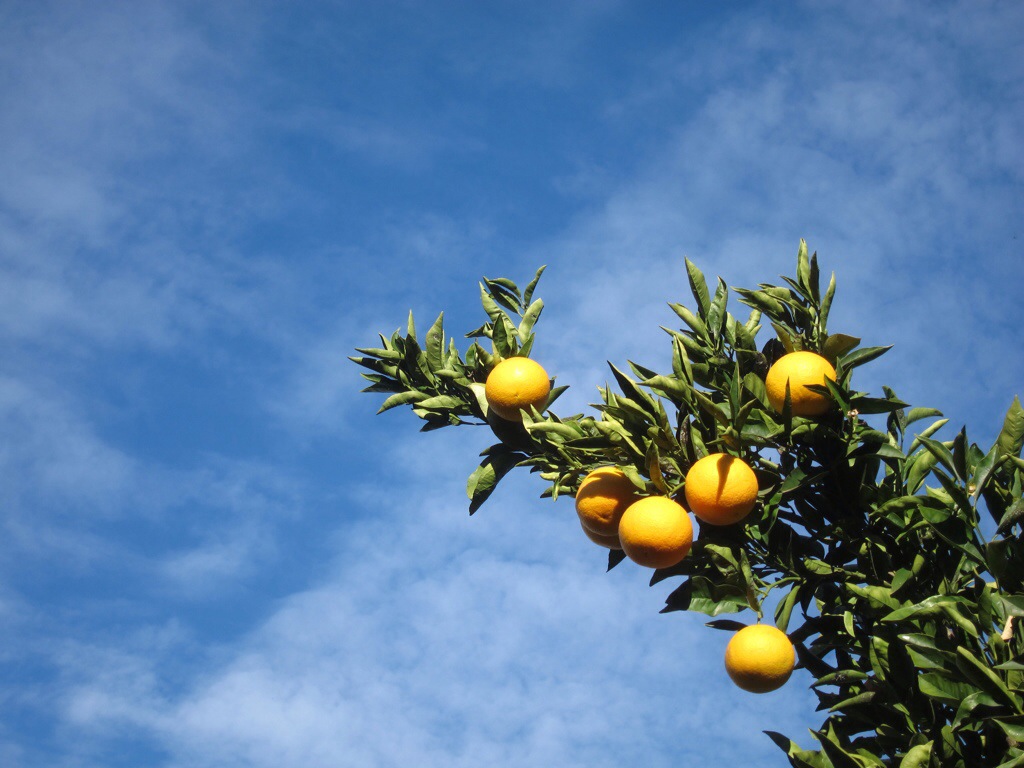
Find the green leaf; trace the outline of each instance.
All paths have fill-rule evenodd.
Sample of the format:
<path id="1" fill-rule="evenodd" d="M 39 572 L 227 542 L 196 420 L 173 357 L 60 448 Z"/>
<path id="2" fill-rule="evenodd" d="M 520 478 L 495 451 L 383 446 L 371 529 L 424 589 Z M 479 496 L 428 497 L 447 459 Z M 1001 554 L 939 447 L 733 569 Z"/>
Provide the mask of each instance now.
<path id="1" fill-rule="evenodd" d="M 691 292 L 697 303 L 698 311 L 701 317 L 706 318 L 710 307 L 710 296 L 704 276 L 694 263 L 685 257 L 685 263 Z"/>
<path id="2" fill-rule="evenodd" d="M 524 454 L 516 452 L 497 451 L 488 455 L 484 460 L 470 476 L 467 482 L 467 495 L 471 501 L 469 510 L 471 515 L 484 503 L 494 490 L 499 482 L 518 462 L 524 458 Z"/>
<path id="3" fill-rule="evenodd" d="M 863 396 L 859 396 L 851 399 L 850 406 L 855 409 L 861 414 L 869 414 L 892 413 L 904 408 L 908 405 L 902 401 L 885 398 L 875 398 Z"/>
<path id="4" fill-rule="evenodd" d="M 829 316 L 830 310 L 836 289 L 836 277 L 834 271 L 831 275 L 828 287 L 820 305 L 819 318 L 820 326 L 822 331 L 826 331 L 827 321 Z"/>
<path id="5" fill-rule="evenodd" d="M 718 584 L 703 576 L 693 575 L 669 595 L 662 613 L 683 610 L 702 612 L 710 616 L 716 616 L 722 613 L 742 611 L 747 608 L 747 597 L 745 589 L 731 584 Z"/>
<path id="6" fill-rule="evenodd" d="M 904 756 L 899 764 L 899 768 L 926 768 L 930 765 L 933 743 L 929 743 L 915 746 L 910 749 Z"/>
<path id="7" fill-rule="evenodd" d="M 623 561 L 626 557 L 625 553 L 621 550 L 609 550 L 607 570 L 608 571 L 612 570 L 617 565 Z"/>
<path id="8" fill-rule="evenodd" d="M 906 422 L 907 426 L 921 419 L 933 416 L 941 417 L 943 416 L 942 412 L 934 408 L 916 407 L 910 409 L 906 415 Z"/>
<path id="9" fill-rule="evenodd" d="M 727 427 L 731 426 L 730 418 L 720 405 L 715 403 L 705 394 L 699 390 L 693 390 L 697 399 L 698 405 L 721 424 Z"/>
<path id="10" fill-rule="evenodd" d="M 770 319 L 774 321 L 772 326 L 782 317 L 786 314 L 786 309 L 784 304 L 775 298 L 763 291 L 757 291 L 746 289 L 735 289 L 740 298 L 741 303 L 763 312 Z"/>
<path id="11" fill-rule="evenodd" d="M 797 259 L 797 280 L 799 285 L 806 290 L 808 299 L 812 298 L 810 289 L 811 281 L 811 270 L 808 259 L 808 250 L 806 241 L 802 237 L 799 243 Z"/>
<path id="12" fill-rule="evenodd" d="M 830 727 L 829 732 L 811 731 L 821 745 L 823 751 L 835 768 L 865 768 L 869 766 L 881 766 L 885 765 L 876 759 L 870 762 L 863 756 L 852 753 L 840 745 L 838 738 Z"/>
<path id="13" fill-rule="evenodd" d="M 441 312 L 429 330 L 426 337 L 426 354 L 428 365 L 432 371 L 436 371 L 441 370 L 444 366 L 445 339 L 443 329 L 443 312 Z"/>
<path id="14" fill-rule="evenodd" d="M 546 267 L 546 265 L 540 267 L 536 272 L 534 277 L 530 282 L 526 288 L 523 295 L 523 304 L 529 306 L 532 302 L 533 294 Z"/>
<path id="15" fill-rule="evenodd" d="M 962 645 L 955 649 L 960 658 L 959 668 L 973 684 L 986 691 L 995 698 L 1002 701 L 1013 709 L 1018 714 L 1024 714 L 1020 699 L 1012 694 L 999 677 L 983 662 Z"/>
<path id="16" fill-rule="evenodd" d="M 497 303 L 514 313 L 518 314 L 521 309 L 521 298 L 519 294 L 518 288 L 514 282 L 506 278 L 489 279 L 485 277 L 483 278 L 489 292 Z"/>
<path id="17" fill-rule="evenodd" d="M 743 385 L 747 390 L 752 395 L 766 408 L 771 408 L 767 395 L 765 384 L 763 379 L 753 373 L 747 373 L 743 378 Z"/>
<path id="18" fill-rule="evenodd" d="M 842 334 L 834 334 L 828 336 L 823 345 L 821 353 L 834 367 L 839 359 L 858 346 L 862 342 L 860 338 L 850 336 Z"/>
<path id="19" fill-rule="evenodd" d="M 925 672 L 918 677 L 918 688 L 925 696 L 956 706 L 969 696 L 979 692 L 976 688 L 966 683 L 951 679 L 938 672 Z"/>
<path id="20" fill-rule="evenodd" d="M 780 602 L 775 615 L 775 622 L 777 627 L 784 632 L 787 631 L 792 612 L 799 597 L 800 589 L 800 584 L 798 581 L 790 590 L 784 599 Z"/>
<path id="21" fill-rule="evenodd" d="M 705 623 L 705 626 L 719 630 L 735 632 L 745 628 L 747 625 L 741 622 L 729 619 L 719 619 L 711 621 Z"/>
<path id="22" fill-rule="evenodd" d="M 641 389 L 623 372 L 609 362 L 608 364 L 621 390 L 626 397 L 638 405 L 649 414 L 657 419 L 658 415 L 658 409 L 653 398 Z"/>
<path id="23" fill-rule="evenodd" d="M 395 407 L 411 403 L 415 403 L 427 399 L 429 395 L 422 392 L 410 390 L 390 396 L 386 399 L 377 412 L 379 414 Z"/>
<path id="24" fill-rule="evenodd" d="M 892 348 L 892 344 L 887 346 L 869 347 L 856 350 L 840 358 L 837 367 L 841 366 L 844 370 L 848 370 L 874 360 Z"/>
<path id="25" fill-rule="evenodd" d="M 1002 517 L 997 528 L 996 534 L 1004 534 L 1010 531 L 1015 524 L 1021 523 L 1024 518 L 1024 498 L 1018 498 L 1007 510 Z"/>
<path id="26" fill-rule="evenodd" d="M 870 606 L 874 608 L 887 608 L 891 610 L 899 609 L 899 602 L 892 598 L 890 592 L 887 588 L 880 586 L 862 586 L 848 582 L 845 586 L 847 590 L 857 596 L 867 600 Z"/>
<path id="27" fill-rule="evenodd" d="M 797 768 L 833 768 L 823 753 L 804 750 L 795 743 L 780 733 L 769 731 L 764 731 L 780 749 L 786 753 L 789 758 L 791 765 Z"/>
<path id="28" fill-rule="evenodd" d="M 943 418 L 937 420 L 930 425 L 922 432 L 915 437 L 907 451 L 909 457 L 917 448 L 921 446 L 921 439 L 929 437 L 935 433 L 948 423 L 949 419 Z"/>
<path id="29" fill-rule="evenodd" d="M 1019 396 L 1015 396 L 1013 401 L 1005 416 L 1003 427 L 996 441 L 1002 455 L 1019 456 L 1024 445 L 1024 408 L 1021 404 Z"/>
<path id="30" fill-rule="evenodd" d="M 708 328 L 704 321 L 683 305 L 675 303 L 668 304 L 675 314 L 686 323 L 699 338 L 706 340 L 710 339 Z"/>
<path id="31" fill-rule="evenodd" d="M 487 290 L 483 283 L 479 283 L 480 295 L 481 302 L 484 309 L 489 318 L 493 321 L 500 317 L 504 314 L 498 305 Z"/>
<path id="32" fill-rule="evenodd" d="M 1020 768 L 1024 767 L 1024 753 L 1000 764 L 994 768 Z M 1005 734 L 1010 738 L 1019 743 L 1024 741 L 1024 732 L 1018 730 Z M 995 722 L 1006 732 L 1007 730 L 1002 722 L 998 720 Z"/>
<path id="33" fill-rule="evenodd" d="M 967 602 L 965 598 L 947 595 L 933 595 L 913 605 L 898 607 L 880 620 L 886 622 L 898 622 L 908 619 L 933 618 L 947 613 L 949 609 L 956 610 L 956 606 Z M 972 633 L 977 636 L 976 628 Z"/>
<path id="34" fill-rule="evenodd" d="M 1005 459 L 1005 456 L 1000 453 L 1001 449 L 998 442 L 993 445 L 985 456 L 975 465 L 972 480 L 974 487 L 973 498 L 978 499 L 984 491 L 993 472 L 999 468 Z"/>
<path id="35" fill-rule="evenodd" d="M 728 298 L 728 287 L 720 277 L 718 283 L 714 297 L 708 310 L 707 317 L 708 332 L 713 341 L 721 334 L 724 322 L 727 314 L 726 309 Z"/>
<path id="36" fill-rule="evenodd" d="M 906 469 L 907 475 L 906 487 L 909 492 L 914 494 L 918 491 L 927 475 L 932 471 L 937 461 L 937 457 L 932 452 L 925 452 L 913 456 L 911 460 L 908 460 Z"/>
<path id="37" fill-rule="evenodd" d="M 437 410 L 451 409 L 454 410 L 462 410 L 466 403 L 461 398 L 449 395 L 437 395 L 416 402 L 416 407 L 420 409 Z"/>
<path id="38" fill-rule="evenodd" d="M 541 313 L 544 307 L 542 299 L 538 299 L 530 304 L 524 314 L 517 330 L 520 340 L 525 341 L 531 332 Z"/>

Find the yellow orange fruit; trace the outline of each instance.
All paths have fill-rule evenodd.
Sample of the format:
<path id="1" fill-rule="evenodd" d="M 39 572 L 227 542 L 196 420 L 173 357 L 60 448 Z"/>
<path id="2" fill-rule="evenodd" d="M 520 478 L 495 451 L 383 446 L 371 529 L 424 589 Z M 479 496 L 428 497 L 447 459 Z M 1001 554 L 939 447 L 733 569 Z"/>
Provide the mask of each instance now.
<path id="1" fill-rule="evenodd" d="M 725 668 L 733 682 L 742 689 L 754 693 L 765 693 L 778 689 L 787 682 L 795 666 L 796 658 L 794 647 L 786 634 L 774 626 L 761 624 L 746 626 L 737 632 L 727 645 L 725 656 Z"/>
<path id="2" fill-rule="evenodd" d="M 586 536 L 594 543 L 611 550 L 622 550 L 618 535 L 603 535 L 595 532 L 582 525 L 581 520 L 581 527 Z"/>
<path id="3" fill-rule="evenodd" d="M 620 468 L 609 466 L 599 468 L 589 473 L 582 481 L 575 497 L 575 507 L 584 528 L 603 536 L 618 536 L 618 526 L 623 513 L 638 497 L 637 489 Z"/>
<path id="4" fill-rule="evenodd" d="M 742 460 L 727 454 L 718 453 L 706 456 L 692 465 L 685 478 L 685 496 L 687 504 L 694 515 L 704 522 L 714 525 L 729 525 L 740 521 L 750 513 L 756 503 L 758 491 L 757 477 L 749 465 Z"/>
<path id="5" fill-rule="evenodd" d="M 529 358 L 516 356 L 502 360 L 490 371 L 485 383 L 485 395 L 489 408 L 500 417 L 510 421 L 522 421 L 521 409 L 542 408 L 546 404 L 550 391 L 550 379 L 544 368 L 537 362 Z"/>
<path id="6" fill-rule="evenodd" d="M 826 378 L 835 381 L 836 371 L 830 362 L 820 355 L 809 351 L 795 351 L 787 354 L 778 359 L 771 367 L 765 379 L 767 395 L 772 406 L 778 412 L 782 412 L 785 400 L 787 381 L 790 389 L 792 415 L 807 417 L 819 416 L 827 412 L 831 405 L 831 398 L 808 389 L 806 385 L 824 385 Z"/>
<path id="7" fill-rule="evenodd" d="M 619 523 L 619 539 L 623 550 L 628 557 L 639 565 L 654 568 L 666 568 L 676 565 L 689 554 L 693 539 L 693 527 L 686 510 L 679 504 L 668 497 L 654 496 L 639 499 L 626 509 Z"/>

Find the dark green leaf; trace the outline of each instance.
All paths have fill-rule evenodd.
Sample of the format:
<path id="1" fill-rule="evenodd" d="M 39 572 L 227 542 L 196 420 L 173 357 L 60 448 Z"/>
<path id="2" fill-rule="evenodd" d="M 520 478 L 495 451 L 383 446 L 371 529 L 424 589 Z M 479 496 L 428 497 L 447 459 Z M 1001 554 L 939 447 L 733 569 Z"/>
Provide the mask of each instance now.
<path id="1" fill-rule="evenodd" d="M 874 360 L 892 348 L 892 344 L 887 346 L 869 347 L 856 350 L 839 359 L 838 363 L 843 369 L 848 370 Z"/>
<path id="2" fill-rule="evenodd" d="M 960 658 L 959 668 L 973 684 L 986 691 L 995 698 L 1013 708 L 1017 714 L 1024 714 L 1021 704 L 1020 699 L 1012 694 L 1000 678 L 990 669 L 988 665 L 979 659 L 966 648 L 960 645 L 956 650 Z"/>
<path id="3" fill-rule="evenodd" d="M 931 698 L 956 706 L 967 697 L 978 692 L 976 688 L 966 683 L 951 679 L 938 672 L 928 672 L 920 675 L 918 679 L 918 685 L 920 692 Z"/>
<path id="4" fill-rule="evenodd" d="M 973 495 L 975 499 L 979 498 L 984 491 L 991 475 L 1001 464 L 1004 459 L 1000 452 L 1001 450 L 998 442 L 993 445 L 985 456 L 975 465 L 972 481 L 974 487 L 974 491 Z"/>
<path id="5" fill-rule="evenodd" d="M 484 503 L 494 490 L 499 482 L 518 462 L 524 458 L 524 454 L 513 452 L 503 451 L 489 454 L 470 476 L 467 482 L 467 495 L 471 500 L 469 511 L 473 514 Z"/>
<path id="6" fill-rule="evenodd" d="M 726 584 L 716 584 L 706 577 L 693 575 L 668 596 L 663 613 L 681 610 L 697 611 L 713 616 L 729 612 L 737 612 L 747 608 L 747 598 L 745 590 L 734 585 Z"/>
<path id="7" fill-rule="evenodd" d="M 626 557 L 625 553 L 621 550 L 616 550 L 609 550 L 607 570 L 608 571 L 612 570 L 617 565 L 623 561 Z"/>
<path id="8" fill-rule="evenodd" d="M 1019 524 L 1024 518 L 1024 498 L 1018 498 L 1007 510 L 1002 517 L 999 523 L 996 534 L 1005 534 L 1010 531 L 1015 524 Z"/>
<path id="9" fill-rule="evenodd" d="M 861 340 L 860 338 L 850 336 L 842 334 L 834 334 L 828 336 L 823 345 L 821 353 L 834 367 L 839 359 L 858 346 Z"/>
<path id="10" fill-rule="evenodd" d="M 735 632 L 746 627 L 746 624 L 734 620 L 726 619 L 719 619 L 711 621 L 705 623 L 705 626 L 715 629 Z"/>

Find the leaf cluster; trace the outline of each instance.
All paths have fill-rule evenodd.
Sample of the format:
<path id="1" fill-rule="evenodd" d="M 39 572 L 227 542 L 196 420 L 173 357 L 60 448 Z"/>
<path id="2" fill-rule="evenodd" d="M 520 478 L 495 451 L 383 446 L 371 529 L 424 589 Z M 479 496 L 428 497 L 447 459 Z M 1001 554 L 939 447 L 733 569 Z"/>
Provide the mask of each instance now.
<path id="1" fill-rule="evenodd" d="M 781 734 L 769 733 L 795 766 L 847 768 L 851 766 L 1024 766 L 1024 628 L 1023 486 L 1024 409 L 1015 397 L 996 441 L 987 451 L 969 441 L 965 428 L 948 441 L 936 436 L 949 421 L 932 408 L 912 408 L 886 386 L 878 396 L 853 389 L 853 371 L 883 355 L 890 347 L 861 347 L 859 338 L 827 330 L 836 287 L 835 274 L 822 291 L 817 260 L 800 241 L 795 276 L 734 292 L 750 312 L 740 320 L 729 312 L 730 288 L 719 278 L 712 293 L 702 272 L 687 259 L 684 267 L 693 305 L 669 303 L 679 326 L 664 328 L 671 343 L 671 369 L 660 373 L 630 361 L 625 368 L 608 363 L 615 386 L 600 387 L 594 415 L 557 416 L 550 407 L 565 387 L 554 389 L 546 407 L 513 424 L 488 413 L 482 382 L 498 359 L 531 352 L 543 303 L 532 297 L 543 267 L 523 292 L 510 279 L 483 280 L 479 291 L 488 322 L 466 336 L 475 339 L 463 357 L 443 333 L 440 316 L 419 348 L 411 315 L 405 336 L 397 332 L 379 348 L 359 350 L 371 391 L 388 394 L 380 410 L 408 404 L 428 428 L 471 423 L 488 425 L 498 441 L 485 450 L 466 487 L 473 513 L 511 469 L 524 466 L 547 483 L 544 496 L 574 494 L 583 475 L 599 465 L 620 465 L 641 493 L 682 497 L 688 467 L 708 453 L 728 452 L 750 463 L 759 478 L 758 504 L 751 516 L 734 526 L 701 526 L 690 556 L 673 568 L 655 571 L 650 583 L 679 579 L 663 610 L 705 613 L 712 628 L 735 632 L 743 624 L 720 616 L 750 610 L 789 633 L 826 719 L 813 733 L 818 748 L 808 751 Z M 788 398 L 779 412 L 771 407 L 764 379 L 774 361 L 794 349 L 816 351 L 836 365 L 836 379 L 819 388 L 834 403 L 828 414 L 811 419 L 793 415 Z M 979 525 L 982 513 L 993 517 L 997 535 L 985 542 Z M 756 341 L 763 328 L 771 335 L 761 346 Z M 613 550 L 609 569 L 623 559 Z"/>

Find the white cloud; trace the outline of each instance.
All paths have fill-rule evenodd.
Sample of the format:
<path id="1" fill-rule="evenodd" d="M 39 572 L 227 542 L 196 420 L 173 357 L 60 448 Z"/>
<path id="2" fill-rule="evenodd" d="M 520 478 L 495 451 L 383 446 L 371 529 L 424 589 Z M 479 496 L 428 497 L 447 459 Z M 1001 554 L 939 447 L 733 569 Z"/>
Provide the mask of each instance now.
<path id="1" fill-rule="evenodd" d="M 158 158 L 178 136 L 214 179 L 250 159 L 247 121 L 267 118 L 259 97 L 201 85 L 204 68 L 214 63 L 219 84 L 242 75 L 249 39 L 223 53 L 174 15 L 104 16 L 81 32 L 62 15 L 63 32 L 40 48 L 30 34 L 3 62 L 4 71 L 32 75 L 25 89 L 9 91 L 0 130 L 11 172 L 0 185 L 11 211 L 0 220 L 3 326 L 16 347 L 0 390 L 5 488 L 8 563 L 42 551 L 65 568 L 125 566 L 118 573 L 160 604 L 123 606 L 124 634 L 91 627 L 50 654 L 62 674 L 45 694 L 60 699 L 65 753 L 100 766 L 110 745 L 129 737 L 167 751 L 169 764 L 201 765 L 612 765 L 639 754 L 645 766 L 700 762 L 710 746 L 722 763 L 772 751 L 761 728 L 801 737 L 813 717 L 803 678 L 767 700 L 733 691 L 717 663 L 727 636 L 701 627 L 701 616 L 656 616 L 669 585 L 647 589 L 645 573 L 626 564 L 603 576 L 603 556 L 581 537 L 569 504 L 538 502 L 531 478 L 511 478 L 473 520 L 467 518 L 462 484 L 487 434 L 417 435 L 394 450 L 396 413 L 363 434 L 373 399 L 356 393 L 357 372 L 344 357 L 402 323 L 410 305 L 422 326 L 444 307 L 452 329 L 474 327 L 477 267 L 503 260 L 508 246 L 487 223 L 416 212 L 380 214 L 386 230 L 372 242 L 322 249 L 297 276 L 282 253 L 239 258 L 230 237 L 280 198 L 258 187 L 238 194 L 175 176 L 137 179 L 131 163 Z M 1008 357 L 1021 263 L 1002 239 L 1012 229 L 1007 191 L 1020 186 L 1018 66 L 989 67 L 985 85 L 1006 98 L 980 93 L 949 57 L 989 56 L 978 42 L 1009 34 L 962 7 L 919 32 L 898 12 L 887 26 L 810 14 L 797 41 L 782 23 L 741 16 L 658 59 L 656 69 L 604 111 L 619 131 L 666 113 L 664 133 L 644 139 L 639 166 L 586 178 L 587 208 L 508 266 L 552 264 L 538 292 L 548 301 L 537 353 L 571 390 L 565 407 L 582 408 L 609 377 L 604 360 L 667 367 L 667 301 L 687 300 L 684 254 L 713 276 L 748 285 L 791 270 L 798 237 L 805 236 L 841 278 L 835 325 L 899 347 L 878 366 L 914 401 L 989 411 L 1020 383 L 1020 362 Z M 198 359 L 251 384 L 247 416 L 291 431 L 254 460 L 197 451 L 175 468 L 105 434 L 101 410 L 78 385 L 78 371 L 127 361 L 128 348 Z M 397 154 L 406 167 L 435 160 L 434 129 L 411 132 L 365 113 L 314 110 L 287 116 L 273 128 L 324 134 L 361 156 Z M 493 56 L 487 42 L 452 54 L 465 72 L 486 69 L 493 85 L 510 58 L 520 59 L 517 75 L 560 89 L 578 77 L 558 21 Z M 229 631 L 203 633 L 204 617 L 181 606 L 194 601 L 214 613 L 260 576 L 285 583 Z M 7 602 L 26 635 L 75 634 L 83 625 L 60 615 L 47 625 L 16 596 Z M 117 533 L 64 520 L 85 510 L 134 523 Z M 217 343 L 222 334 L 269 351 L 260 361 Z M 180 611 L 192 630 L 140 630 Z M 263 167 L 257 175 L 292 192 L 298 183 Z M 264 569 L 284 552 L 299 575 Z M 165 207 L 158 191 L 172 180 L 183 196 Z M 331 564 L 318 567 L 304 548 L 333 552 Z M 3 732 L 1 750 L 17 753 L 18 734 Z M 336 475 L 298 466 L 336 460 Z M 301 454 L 315 440 L 331 441 L 324 455 Z M 322 479 L 318 489 L 296 479 L 304 470 Z M 926 375 L 906 371 L 906 360 L 925 365 Z"/>
<path id="2" fill-rule="evenodd" d="M 95 680 L 87 673 L 71 699 L 77 727 L 87 730 L 132 726 L 154 731 L 172 755 L 171 765 L 388 765 L 413 760 L 422 765 L 616 765 L 624 753 L 643 753 L 645 765 L 670 765 L 682 757 L 700 761 L 712 741 L 731 740 L 721 755 L 763 738 L 756 729 L 740 729 L 714 711 L 734 711 L 733 718 L 753 717 L 759 726 L 794 730 L 789 709 L 806 697 L 794 686 L 781 717 L 733 694 L 721 668 L 708 669 L 698 660 L 721 653 L 726 636 L 701 627 L 697 616 L 656 616 L 655 609 L 668 584 L 645 592 L 646 572 L 627 563 L 605 576 L 602 552 L 583 539 L 569 503 L 505 500 L 471 520 L 449 500 L 460 488 L 452 481 L 422 492 L 423 466 L 403 485 L 391 486 L 390 502 L 375 509 L 376 516 L 346 526 L 346 541 L 326 582 L 292 597 L 224 663 L 169 700 L 140 688 L 151 673 L 143 669 L 121 683 L 106 674 Z"/>

